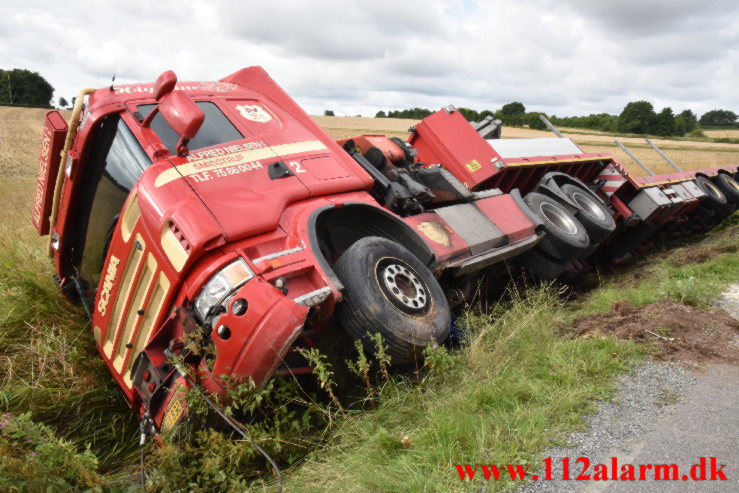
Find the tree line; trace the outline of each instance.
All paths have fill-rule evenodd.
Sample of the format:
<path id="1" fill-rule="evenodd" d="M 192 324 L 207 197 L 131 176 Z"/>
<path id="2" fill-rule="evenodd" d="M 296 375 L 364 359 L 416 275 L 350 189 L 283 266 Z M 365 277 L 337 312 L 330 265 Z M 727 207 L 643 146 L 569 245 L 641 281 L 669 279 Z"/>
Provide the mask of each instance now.
<path id="1" fill-rule="evenodd" d="M 53 86 L 43 77 L 39 74 L 25 69 L 18 69 L 6 70 L 0 69 L 0 104 L 51 107 L 54 90 Z"/>
<path id="2" fill-rule="evenodd" d="M 670 107 L 663 108 L 658 114 L 650 102 L 644 101 L 635 101 L 627 104 L 619 115 L 612 115 L 607 113 L 593 114 L 586 116 L 560 117 L 553 115 L 548 117 L 552 123 L 558 126 L 614 132 L 657 135 L 664 136 L 681 136 L 696 130 L 699 126 L 704 127 L 720 126 L 729 127 L 739 127 L 736 114 L 728 110 L 713 110 L 706 113 L 699 118 L 691 110 L 687 109 L 675 115 Z M 535 129 L 545 129 L 546 127 L 539 117 L 540 112 L 527 112 L 525 106 L 520 102 L 513 102 L 504 105 L 496 111 L 485 110 L 479 111 L 467 108 L 456 108 L 468 121 L 479 121 L 489 116 L 500 120 L 507 126 L 528 126 Z M 431 114 L 430 110 L 422 108 L 413 108 L 405 110 L 378 111 L 375 118 L 400 118 L 421 119 Z"/>

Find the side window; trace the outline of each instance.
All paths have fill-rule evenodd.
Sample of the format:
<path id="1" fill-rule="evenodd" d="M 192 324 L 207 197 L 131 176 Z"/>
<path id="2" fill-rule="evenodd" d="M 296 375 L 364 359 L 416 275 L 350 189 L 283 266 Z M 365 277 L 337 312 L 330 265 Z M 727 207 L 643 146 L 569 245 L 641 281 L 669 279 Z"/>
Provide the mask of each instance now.
<path id="1" fill-rule="evenodd" d="M 99 281 L 107 247 L 121 210 L 130 191 L 151 162 L 124 121 L 117 117 L 105 119 L 90 157 L 83 196 L 89 205 L 86 225 L 80 224 L 80 232 L 84 231 L 82 242 L 76 243 L 82 252 L 79 267 L 81 277 L 91 287 L 96 287 Z"/>
<path id="2" fill-rule="evenodd" d="M 244 137 L 213 102 L 201 101 L 196 103 L 204 113 L 205 117 L 203 124 L 195 137 L 188 143 L 190 151 L 240 139 Z M 180 138 L 159 113 L 152 120 L 151 127 L 171 154 L 176 154 L 176 146 Z M 137 111 L 144 119 L 152 110 L 155 104 L 144 104 L 137 107 Z"/>

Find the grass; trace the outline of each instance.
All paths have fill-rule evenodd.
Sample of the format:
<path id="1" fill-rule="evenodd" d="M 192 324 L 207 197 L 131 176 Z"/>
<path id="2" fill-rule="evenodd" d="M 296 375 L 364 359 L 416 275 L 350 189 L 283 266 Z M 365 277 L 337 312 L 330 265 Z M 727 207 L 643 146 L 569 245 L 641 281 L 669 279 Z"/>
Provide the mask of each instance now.
<path id="1" fill-rule="evenodd" d="M 290 491 L 470 491 L 471 485 L 460 481 L 454 465 L 467 463 L 532 464 L 532 474 L 544 449 L 561 443 L 567 434 L 582 427 L 582 417 L 590 411 L 594 400 L 609 397 L 615 375 L 622 373 L 646 354 L 647 347 L 609 338 L 573 338 L 567 330 L 573 319 L 581 315 L 611 311 L 612 303 L 626 299 L 635 307 L 667 300 L 707 309 L 729 284 L 739 282 L 739 257 L 736 253 L 736 235 L 739 230 L 739 214 L 735 214 L 721 228 L 668 252 L 653 254 L 596 281 L 599 286 L 565 304 L 563 296 L 546 287 L 515 298 L 498 319 L 482 313 L 468 312 L 464 320 L 472 335 L 471 345 L 452 355 L 454 362 L 444 373 L 432 373 L 420 386 L 402 381 L 385 386 L 381 405 L 377 409 L 347 417 L 332 434 L 327 444 L 289 474 Z M 487 483 L 487 491 L 497 491 L 513 486 L 509 481 Z"/>
<path id="2" fill-rule="evenodd" d="M 739 229 L 739 213 L 735 213 L 732 217 L 726 220 L 721 228 L 683 243 L 664 246 L 665 251 L 659 255 L 653 252 L 614 275 L 599 279 L 599 288 L 573 301 L 571 312 L 571 317 L 609 311 L 614 302 L 624 300 L 636 307 L 658 302 L 665 298 L 687 305 L 705 309 L 710 307 L 720 294 L 730 284 L 739 282 L 739 256 L 737 252 L 737 233 Z"/>
<path id="3" fill-rule="evenodd" d="M 124 401 L 97 352 L 91 331 L 82 312 L 65 301 L 51 278 L 51 263 L 46 254 L 46 242 L 37 237 L 26 214 L 10 214 L 0 226 L 0 304 L 0 345 L 3 349 L 0 358 L 0 411 L 17 416 L 29 412 L 29 419 L 40 425 L 46 425 L 54 436 L 69 442 L 68 446 L 83 450 L 89 448 L 96 461 L 95 471 L 111 473 L 134 461 L 137 448 L 137 420 Z M 0 209 L 30 211 L 31 181 L 20 178 L 14 181 L 0 181 Z"/>
<path id="4" fill-rule="evenodd" d="M 516 296 L 509 309 L 496 319 L 484 314 L 469 312 L 462 323 L 469 328 L 472 343 L 453 356 L 454 364 L 442 372 L 431 372 L 420 385 L 401 380 L 389 383 L 382 389 L 381 405 L 375 410 L 345 417 L 325 446 L 289 475 L 289 491 L 470 491 L 470 485 L 460 482 L 454 465 L 468 463 L 534 463 L 545 448 L 583 425 L 580 417 L 592 408 L 593 400 L 610 396 L 612 378 L 629 368 L 645 352 L 637 345 L 610 339 L 574 339 L 560 332 L 552 322 L 564 316 L 563 302 L 551 286 Z M 488 492 L 510 487 L 510 483 L 502 481 L 488 484 Z"/>
<path id="5" fill-rule="evenodd" d="M 645 355 L 644 349 L 632 343 L 600 338 L 574 339 L 567 331 L 567 322 L 579 314 L 609 311 L 613 301 L 628 299 L 636 306 L 666 298 L 705 307 L 728 282 L 736 282 L 739 259 L 730 249 L 737 237 L 728 235 L 736 228 L 736 215 L 723 231 L 670 253 L 659 254 L 598 282 L 601 286 L 567 304 L 553 286 L 521 294 L 491 315 L 470 311 L 459 320 L 471 333 L 473 342 L 461 351 L 429 353 L 430 366 L 421 383 L 397 377 L 372 387 L 370 398 L 340 412 L 328 403 L 310 409 L 330 419 L 304 419 L 275 400 L 271 417 L 283 434 L 274 441 L 269 428 L 258 429 L 257 437 L 271 446 L 288 468 L 287 484 L 290 491 L 469 490 L 472 485 L 459 482 L 453 463 L 533 463 L 545 448 L 564 439 L 569 432 L 583 426 L 581 418 L 591 409 L 594 400 L 609 397 L 614 379 Z M 0 411 L 7 415 L 0 423 L 0 490 L 16 487 L 33 491 L 52 484 L 52 491 L 93 487 L 126 488 L 133 484 L 137 450 L 137 420 L 124 401 L 97 352 L 83 314 L 63 300 L 51 278 L 53 268 L 46 254 L 46 238 L 38 238 L 29 221 L 43 110 L 0 108 L 0 209 L 5 212 L 0 227 Z M 165 491 L 177 484 L 192 491 L 242 489 L 256 476 L 244 471 L 254 465 L 254 450 L 215 432 L 198 435 L 185 451 L 165 448 L 147 465 L 152 478 Z M 360 119 L 349 119 L 345 129 L 337 122 L 329 131 L 338 133 L 387 132 Z M 310 453 L 285 446 L 289 440 L 298 441 L 303 431 L 313 438 Z M 707 252 L 702 262 L 682 261 L 697 251 Z M 500 489 L 511 485 L 497 482 L 487 487 Z M 400 136 L 405 129 L 389 129 Z"/>

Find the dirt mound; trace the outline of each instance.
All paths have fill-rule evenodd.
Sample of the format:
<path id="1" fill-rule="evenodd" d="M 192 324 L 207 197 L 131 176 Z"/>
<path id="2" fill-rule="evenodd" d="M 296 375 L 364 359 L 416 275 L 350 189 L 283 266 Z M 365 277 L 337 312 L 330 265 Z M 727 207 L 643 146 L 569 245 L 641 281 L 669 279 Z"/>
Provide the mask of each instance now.
<path id="1" fill-rule="evenodd" d="M 634 308 L 626 300 L 613 303 L 611 312 L 580 317 L 574 321 L 573 328 L 580 337 L 597 337 L 603 335 L 612 335 L 620 339 L 641 341 L 654 344 L 658 350 L 656 357 L 663 360 L 676 361 L 690 361 L 698 363 L 721 361 L 739 365 L 739 322 L 722 309 L 707 311 L 697 309 L 669 301 Z"/>

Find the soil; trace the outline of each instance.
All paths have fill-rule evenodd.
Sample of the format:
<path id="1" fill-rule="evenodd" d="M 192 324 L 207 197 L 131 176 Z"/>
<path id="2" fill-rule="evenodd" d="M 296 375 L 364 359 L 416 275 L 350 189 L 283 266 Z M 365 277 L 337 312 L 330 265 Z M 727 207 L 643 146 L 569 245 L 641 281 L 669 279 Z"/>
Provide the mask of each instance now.
<path id="1" fill-rule="evenodd" d="M 656 347 L 655 359 L 668 361 L 688 361 L 703 366 L 708 363 L 721 362 L 739 365 L 739 322 L 722 308 L 709 311 L 697 309 L 667 300 L 641 307 L 634 307 L 624 300 L 614 303 L 610 312 L 580 317 L 573 322 L 573 329 L 578 335 L 584 337 L 614 336 L 620 339 L 648 342 Z"/>

